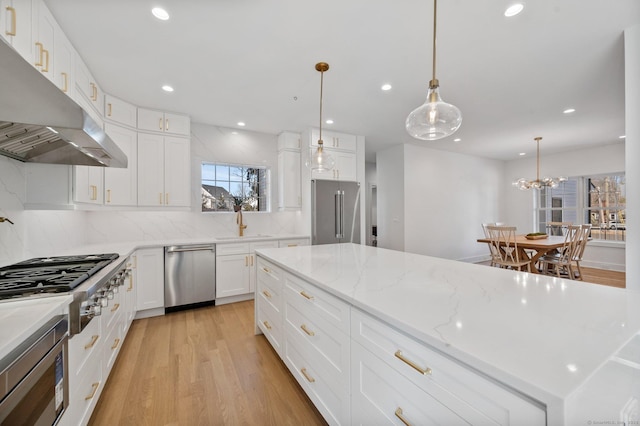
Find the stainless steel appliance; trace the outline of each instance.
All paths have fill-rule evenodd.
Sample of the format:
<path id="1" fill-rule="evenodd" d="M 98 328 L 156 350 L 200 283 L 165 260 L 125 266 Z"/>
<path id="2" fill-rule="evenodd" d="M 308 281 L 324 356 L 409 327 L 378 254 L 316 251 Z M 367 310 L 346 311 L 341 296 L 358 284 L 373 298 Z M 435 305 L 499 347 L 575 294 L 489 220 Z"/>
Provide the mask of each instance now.
<path id="1" fill-rule="evenodd" d="M 312 245 L 348 242 L 360 243 L 360 184 L 356 182 L 344 182 L 324 180 L 312 180 L 311 200 L 312 216 Z"/>
<path id="2" fill-rule="evenodd" d="M 216 287 L 215 282 L 215 244 L 207 244 L 203 245 L 165 246 L 165 310 L 171 311 L 180 308 L 197 306 L 207 304 L 215 304 Z"/>
<path id="3" fill-rule="evenodd" d="M 68 349 L 68 327 L 66 316 L 57 316 L 49 321 L 20 345 L 0 361 L 0 425 L 56 425 L 69 403 L 67 347 Z"/>
<path id="4" fill-rule="evenodd" d="M 127 158 L 124 153 L 96 122 L 92 120 L 82 108 L 24 59 L 10 46 L 0 38 L 0 91 L 2 98 L 0 105 L 0 154 L 25 162 L 31 162 L 115 167 L 127 168 Z"/>
<path id="5" fill-rule="evenodd" d="M 117 253 L 78 255 L 39 258 L 35 258 L 0 268 L 0 299 L 11 299 L 29 297 L 41 297 L 63 293 L 73 293 L 74 299 L 69 308 L 69 331 L 72 336 L 81 332 L 92 318 L 101 314 L 101 310 L 108 305 L 110 300 L 123 284 L 129 271 L 126 266 L 126 259 L 122 259 L 115 268 L 105 275 L 99 271 L 120 257 Z"/>

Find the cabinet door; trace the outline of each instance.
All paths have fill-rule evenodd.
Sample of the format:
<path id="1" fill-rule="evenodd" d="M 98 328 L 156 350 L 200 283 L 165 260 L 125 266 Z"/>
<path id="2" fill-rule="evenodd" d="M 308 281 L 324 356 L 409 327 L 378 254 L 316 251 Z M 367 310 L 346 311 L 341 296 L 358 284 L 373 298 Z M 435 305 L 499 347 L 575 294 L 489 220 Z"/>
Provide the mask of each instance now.
<path id="1" fill-rule="evenodd" d="M 278 152 L 278 206 L 279 210 L 299 210 L 301 207 L 301 156 L 300 151 L 286 150 Z"/>
<path id="2" fill-rule="evenodd" d="M 264 241 L 260 242 L 254 242 L 250 243 L 250 254 L 249 258 L 250 274 L 250 281 L 249 292 L 255 292 L 257 277 L 257 260 L 255 250 L 263 248 L 278 248 L 278 241 Z"/>
<path id="3" fill-rule="evenodd" d="M 216 256 L 216 298 L 220 298 L 250 293 L 250 254 L 239 254 L 241 255 Z"/>
<path id="4" fill-rule="evenodd" d="M 128 161 L 128 168 L 105 168 L 104 173 L 105 182 L 104 204 L 108 205 L 131 206 L 137 205 L 137 132 L 113 124 L 107 123 L 105 126 L 105 131 L 113 140 L 120 149 L 126 154 Z"/>
<path id="5" fill-rule="evenodd" d="M 76 86 L 79 94 L 89 101 L 89 105 L 94 109 L 99 117 L 104 116 L 104 111 L 102 97 L 102 92 L 96 81 L 80 56 L 76 55 L 75 61 L 76 65 L 76 74 L 75 72 Z M 78 99 L 75 100 L 79 102 Z"/>
<path id="6" fill-rule="evenodd" d="M 86 166 L 74 166 L 74 201 L 78 203 L 102 204 L 103 200 L 103 188 L 104 168 L 100 167 Z"/>
<path id="7" fill-rule="evenodd" d="M 32 64 L 46 76 L 50 80 L 54 80 L 53 70 L 54 40 L 55 28 L 57 24 L 50 12 L 42 0 L 35 0 L 33 4 L 34 21 L 33 38 L 34 47 L 33 52 L 33 59 Z"/>
<path id="8" fill-rule="evenodd" d="M 169 206 L 190 206 L 191 202 L 190 191 L 190 181 L 191 177 L 190 170 L 190 140 L 185 138 L 165 137 L 164 142 L 165 155 L 164 158 L 164 182 L 165 204 Z"/>
<path id="9" fill-rule="evenodd" d="M 76 53 L 71 43 L 63 32 L 59 25 L 56 23 L 54 39 L 54 47 L 55 55 L 53 59 L 53 81 L 63 92 L 70 96 L 71 96 L 74 82 L 74 60 Z"/>
<path id="10" fill-rule="evenodd" d="M 32 56 L 32 4 L 31 0 L 2 0 L 0 3 L 0 36 L 4 37 L 23 58 L 31 62 Z"/>
<path id="11" fill-rule="evenodd" d="M 158 132 L 164 132 L 164 113 L 161 111 L 151 110 L 142 108 L 138 108 L 137 113 L 137 125 L 139 129 Z"/>
<path id="12" fill-rule="evenodd" d="M 137 283 L 136 292 L 136 310 L 139 311 L 147 309 L 160 308 L 164 307 L 164 252 L 163 248 L 155 248 L 151 249 L 141 249 L 136 252 L 137 265 L 136 272 Z"/>
<path id="13" fill-rule="evenodd" d="M 287 149 L 301 150 L 301 135 L 296 133 L 287 132 L 283 132 L 278 135 L 278 150 Z"/>
<path id="14" fill-rule="evenodd" d="M 109 95 L 105 95 L 105 117 L 110 120 L 123 124 L 130 127 L 136 127 L 137 113 L 137 108 L 133 105 Z"/>
<path id="15" fill-rule="evenodd" d="M 164 131 L 167 133 L 183 135 L 188 136 L 190 135 L 190 118 L 187 116 L 169 113 L 164 113 Z"/>
<path id="16" fill-rule="evenodd" d="M 357 181 L 356 168 L 357 168 L 356 155 L 355 153 L 348 152 L 332 151 L 332 155 L 334 155 L 335 165 L 335 179 L 343 181 Z"/>
<path id="17" fill-rule="evenodd" d="M 345 134 L 336 132 L 323 130 L 322 138 L 324 147 L 327 148 L 338 149 L 348 151 L 355 152 L 357 148 L 357 137 L 354 135 Z M 319 132 L 318 128 L 311 131 L 311 144 L 314 148 L 318 146 Z"/>
<path id="18" fill-rule="evenodd" d="M 162 136 L 142 133 L 138 133 L 138 206 L 160 206 L 164 205 L 164 142 Z"/>

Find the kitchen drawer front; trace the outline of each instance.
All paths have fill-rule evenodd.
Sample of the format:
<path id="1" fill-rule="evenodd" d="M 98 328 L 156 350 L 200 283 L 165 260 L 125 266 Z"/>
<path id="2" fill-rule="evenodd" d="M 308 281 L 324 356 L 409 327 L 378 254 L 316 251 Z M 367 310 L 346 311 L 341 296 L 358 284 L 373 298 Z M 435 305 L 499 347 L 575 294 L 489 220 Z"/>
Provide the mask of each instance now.
<path id="1" fill-rule="evenodd" d="M 278 241 L 261 241 L 257 242 L 251 242 L 249 246 L 250 251 L 248 253 L 252 254 L 256 251 L 254 250 L 263 249 L 274 248 L 278 248 Z"/>
<path id="2" fill-rule="evenodd" d="M 228 243 L 222 244 L 216 243 L 216 252 L 217 256 L 224 255 L 249 254 L 249 243 Z"/>
<path id="3" fill-rule="evenodd" d="M 317 361 L 305 351 L 303 347 L 298 346 L 294 340 L 285 338 L 283 359 L 290 371 L 328 423 L 332 425 L 348 425 L 350 421 L 350 398 L 348 385 L 336 387 L 332 375 L 326 376 L 316 367 Z"/>
<path id="4" fill-rule="evenodd" d="M 85 366 L 89 360 L 95 358 L 92 354 L 100 352 L 104 338 L 101 334 L 101 316 L 93 318 L 87 325 L 81 333 L 75 335 L 70 339 L 68 344 L 69 352 L 69 368 L 72 374 L 71 377 L 79 375 L 86 369 Z M 101 357 L 97 356 L 98 360 Z"/>
<path id="5" fill-rule="evenodd" d="M 348 336 L 318 316 L 300 310 L 287 299 L 285 303 L 285 313 L 284 326 L 287 340 L 291 339 L 297 342 L 297 346 L 304 349 L 304 355 L 311 355 L 314 359 L 316 368 L 327 379 L 331 377 L 331 381 L 342 384 L 348 384 L 348 377 L 350 346 L 350 341 Z"/>
<path id="6" fill-rule="evenodd" d="M 66 426 L 75 426 L 87 424 L 104 386 L 104 382 L 100 362 L 100 357 L 92 357 L 91 361 L 87 363 L 81 374 L 76 377 L 70 377 L 69 406 L 63 415 L 60 424 Z"/>
<path id="7" fill-rule="evenodd" d="M 388 365 L 411 381 L 417 386 L 473 424 L 482 424 L 487 422 L 487 418 L 499 424 L 528 425 L 545 425 L 546 415 L 542 404 L 522 398 L 509 390 L 460 364 L 380 321 L 354 308 L 351 313 L 352 323 L 351 336 L 354 342 L 359 343 L 377 356 Z M 418 369 L 431 370 L 423 375 Z"/>
<path id="8" fill-rule="evenodd" d="M 282 318 L 280 314 L 273 311 L 269 306 L 264 306 L 263 302 L 258 302 L 258 307 L 256 311 L 257 319 L 257 324 L 278 354 L 282 357 L 282 340 L 283 342 Z"/>
<path id="9" fill-rule="evenodd" d="M 121 311 L 120 313 L 114 316 L 113 327 L 107 331 L 103 346 L 103 353 L 102 357 L 103 365 L 103 376 L 106 380 L 114 364 L 123 342 L 123 333 L 120 321 L 124 318 Z"/>
<path id="10" fill-rule="evenodd" d="M 334 326 L 339 330 L 347 335 L 349 334 L 350 306 L 336 297 L 328 293 L 289 274 L 285 274 L 285 300 L 289 301 L 301 311 L 310 316 L 319 317 L 323 319 Z"/>
<path id="11" fill-rule="evenodd" d="M 114 298 L 110 300 L 108 306 L 102 308 L 102 320 L 103 332 L 108 333 L 114 325 L 115 322 L 124 309 L 123 303 L 124 301 L 124 291 L 127 291 L 122 287 L 118 287 L 118 293 L 114 293 Z"/>
<path id="12" fill-rule="evenodd" d="M 271 280 L 269 275 L 264 273 L 260 274 L 260 269 L 258 269 L 257 290 L 257 295 L 256 300 L 267 308 L 272 309 L 277 315 L 281 315 L 282 309 L 282 286 L 279 282 Z"/>
<path id="13" fill-rule="evenodd" d="M 261 258 L 257 258 L 257 268 L 256 270 L 258 283 L 261 283 L 269 291 L 273 293 L 270 299 L 273 303 L 280 311 L 281 307 L 283 280 L 284 274 L 282 270 L 271 263 Z"/>
<path id="14" fill-rule="evenodd" d="M 411 425 L 468 425 L 469 423 L 399 373 L 359 344 L 355 342 L 352 346 L 351 382 L 352 405 L 351 409 L 352 415 L 351 424 L 356 425 L 401 424 L 401 416 Z M 494 424 L 486 419 L 473 425 Z"/>
<path id="15" fill-rule="evenodd" d="M 305 246 L 309 245 L 309 239 L 307 238 L 302 238 L 298 239 L 292 239 L 280 240 L 279 243 L 279 247 L 288 247 Z"/>

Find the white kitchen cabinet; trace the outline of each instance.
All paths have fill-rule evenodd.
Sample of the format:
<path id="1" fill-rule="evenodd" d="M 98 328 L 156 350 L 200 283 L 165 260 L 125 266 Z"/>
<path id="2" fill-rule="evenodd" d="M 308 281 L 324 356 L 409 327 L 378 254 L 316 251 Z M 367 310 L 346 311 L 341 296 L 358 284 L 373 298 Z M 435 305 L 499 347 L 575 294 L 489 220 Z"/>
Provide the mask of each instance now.
<path id="1" fill-rule="evenodd" d="M 33 16 L 32 20 L 33 24 L 33 33 L 32 37 L 34 45 L 31 63 L 39 70 L 50 80 L 54 80 L 53 66 L 54 46 L 54 37 L 56 30 L 57 23 L 48 9 L 42 0 L 34 0 L 32 4 L 33 8 L 32 10 Z"/>
<path id="2" fill-rule="evenodd" d="M 164 136 L 155 134 L 138 133 L 138 206 L 190 206 L 190 139 Z"/>
<path id="3" fill-rule="evenodd" d="M 300 149 L 301 139 L 301 135 L 289 132 L 283 132 L 278 137 L 278 209 L 281 211 L 291 211 L 300 210 L 302 201 L 301 192 L 301 153 Z"/>
<path id="4" fill-rule="evenodd" d="M 278 243 L 278 247 L 289 247 L 304 246 L 309 245 L 309 239 L 307 238 L 292 238 L 294 239 L 289 239 L 279 240 Z"/>
<path id="5" fill-rule="evenodd" d="M 323 130 L 322 136 L 323 142 L 323 146 L 326 148 L 344 150 L 354 152 L 357 150 L 357 137 L 353 135 Z M 311 147 L 318 147 L 319 133 L 319 129 L 313 129 L 311 133 Z"/>
<path id="6" fill-rule="evenodd" d="M 73 96 L 73 89 L 75 82 L 75 67 L 74 62 L 77 54 L 73 46 L 58 24 L 55 21 L 54 45 L 53 68 L 53 81 L 58 87 L 61 90 L 69 96 Z"/>
<path id="7" fill-rule="evenodd" d="M 32 0 L 0 0 L 0 36 L 4 38 L 25 60 L 31 62 L 32 56 Z"/>
<path id="8" fill-rule="evenodd" d="M 104 168 L 104 205 L 121 206 L 137 206 L 137 132 L 115 124 L 109 123 L 105 123 L 105 131 L 107 134 L 125 154 L 128 160 L 128 164 L 127 168 Z"/>
<path id="9" fill-rule="evenodd" d="M 278 241 L 259 241 L 261 242 L 216 244 L 216 304 L 218 300 L 226 297 L 250 294 L 255 291 L 256 273 L 256 267 L 255 250 L 262 248 L 278 248 Z"/>
<path id="10" fill-rule="evenodd" d="M 111 121 L 130 127 L 136 128 L 137 120 L 137 110 L 136 106 L 110 95 L 105 94 L 104 99 L 104 105 L 105 119 Z"/>
<path id="11" fill-rule="evenodd" d="M 132 255 L 127 261 L 126 266 L 126 274 L 124 284 L 121 289 L 124 293 L 124 319 L 122 323 L 123 338 L 125 337 L 135 317 L 136 311 L 136 289 L 137 285 L 136 274 L 136 255 Z"/>
<path id="12" fill-rule="evenodd" d="M 188 136 L 190 135 L 190 118 L 187 116 L 171 113 L 141 108 L 138 108 L 137 115 L 137 122 L 138 128 L 142 130 L 181 135 Z"/>
<path id="13" fill-rule="evenodd" d="M 335 166 L 331 171 L 320 173 L 316 171 L 312 171 L 311 176 L 312 179 L 347 181 L 357 181 L 357 157 L 355 152 L 344 151 L 324 148 L 325 152 L 332 156 L 335 162 Z"/>
<path id="14" fill-rule="evenodd" d="M 96 113 L 92 117 L 101 119 L 104 115 L 104 110 L 103 93 L 100 87 L 88 68 L 80 56 L 76 54 L 75 63 L 76 66 L 75 71 L 76 94 L 78 95 L 74 99 L 83 106 L 88 105 Z M 84 105 L 78 98 L 82 98 L 87 101 Z"/>
<path id="15" fill-rule="evenodd" d="M 139 317 L 140 311 L 155 309 L 164 309 L 164 249 L 161 247 L 157 248 L 150 248 L 137 250 L 135 254 L 136 263 L 135 278 L 137 283 L 136 290 L 136 308 L 137 312 L 136 317 Z"/>
<path id="16" fill-rule="evenodd" d="M 79 203 L 94 204 L 99 205 L 103 204 L 104 188 L 104 167 L 84 166 L 74 166 L 74 181 L 73 198 L 74 202 Z"/>
<path id="17" fill-rule="evenodd" d="M 261 258 L 257 258 L 256 282 L 255 311 L 256 323 L 258 327 L 264 334 L 281 358 L 285 357 L 282 352 L 284 335 L 283 326 L 283 273 L 279 268 L 267 261 Z"/>

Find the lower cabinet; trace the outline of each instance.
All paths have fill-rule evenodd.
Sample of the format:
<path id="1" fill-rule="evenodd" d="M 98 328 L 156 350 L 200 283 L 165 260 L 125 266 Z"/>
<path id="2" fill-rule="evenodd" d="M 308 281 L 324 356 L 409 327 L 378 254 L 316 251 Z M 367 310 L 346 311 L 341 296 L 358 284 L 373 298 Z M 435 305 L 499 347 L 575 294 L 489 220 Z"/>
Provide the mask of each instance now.
<path id="1" fill-rule="evenodd" d="M 256 330 L 263 332 L 308 396 L 329 424 L 336 425 L 406 424 L 425 425 L 437 424 L 456 425 L 546 425 L 546 414 L 544 406 L 479 373 L 380 320 L 277 266 L 262 257 L 257 257 Z"/>
<path id="2" fill-rule="evenodd" d="M 139 249 L 134 255 L 135 266 L 136 294 L 136 305 L 137 317 L 150 316 L 146 314 L 164 314 L 164 247 L 155 248 Z"/>
<path id="3" fill-rule="evenodd" d="M 278 241 L 259 241 L 261 242 L 216 244 L 216 304 L 224 303 L 224 298 L 234 296 L 249 295 L 253 295 L 255 290 L 256 272 L 256 267 L 255 250 L 262 248 L 278 248 Z"/>

